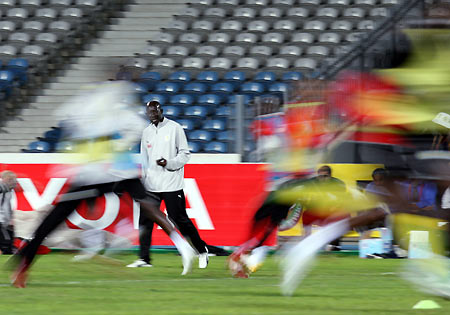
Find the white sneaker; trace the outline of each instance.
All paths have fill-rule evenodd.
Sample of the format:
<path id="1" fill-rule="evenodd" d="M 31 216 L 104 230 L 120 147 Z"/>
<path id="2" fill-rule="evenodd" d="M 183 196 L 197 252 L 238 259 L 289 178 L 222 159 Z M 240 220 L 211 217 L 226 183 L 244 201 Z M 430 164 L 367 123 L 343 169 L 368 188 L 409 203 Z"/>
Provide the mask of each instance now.
<path id="1" fill-rule="evenodd" d="M 202 253 L 200 253 L 198 257 L 199 257 L 199 267 L 200 269 L 204 269 L 208 266 L 209 260 L 208 254 L 208 250 L 205 246 L 206 252 Z"/>
<path id="2" fill-rule="evenodd" d="M 191 271 L 192 265 L 193 260 L 196 255 L 193 249 L 189 246 L 189 248 L 187 248 L 181 253 L 183 266 L 183 271 L 181 275 L 185 275 Z"/>
<path id="3" fill-rule="evenodd" d="M 132 263 L 127 265 L 126 267 L 134 268 L 141 267 L 153 267 L 152 265 L 148 263 L 141 259 L 140 259 L 136 260 L 136 261 Z"/>

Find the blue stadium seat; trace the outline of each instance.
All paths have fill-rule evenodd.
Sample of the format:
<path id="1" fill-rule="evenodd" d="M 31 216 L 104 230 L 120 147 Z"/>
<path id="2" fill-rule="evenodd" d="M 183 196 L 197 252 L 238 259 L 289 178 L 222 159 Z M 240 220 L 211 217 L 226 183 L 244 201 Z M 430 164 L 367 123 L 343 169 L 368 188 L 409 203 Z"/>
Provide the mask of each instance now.
<path id="1" fill-rule="evenodd" d="M 234 87 L 231 83 L 223 82 L 219 83 L 217 83 L 212 86 L 211 88 L 211 92 L 215 94 L 219 95 L 223 98 L 224 97 L 232 94 L 235 88 Z"/>
<path id="2" fill-rule="evenodd" d="M 180 86 L 178 83 L 170 82 L 160 82 L 162 83 L 158 83 L 155 88 L 155 92 L 169 95 L 173 95 L 179 92 L 180 88 Z"/>
<path id="3" fill-rule="evenodd" d="M 193 153 L 198 153 L 202 152 L 202 143 L 196 142 L 188 141 L 188 147 L 190 152 Z"/>
<path id="4" fill-rule="evenodd" d="M 189 118 L 199 122 L 206 119 L 210 112 L 209 106 L 193 105 L 195 106 L 189 106 L 185 108 L 184 115 L 187 118 Z"/>
<path id="5" fill-rule="evenodd" d="M 135 83 L 133 83 L 132 87 L 134 92 L 140 96 L 142 97 L 143 95 L 148 93 L 148 88 L 146 84 L 139 82 Z"/>
<path id="6" fill-rule="evenodd" d="M 229 130 L 224 130 L 226 131 L 221 131 L 216 134 L 216 138 L 218 141 L 227 142 L 231 142 L 235 140 L 235 136 L 234 133 Z"/>
<path id="7" fill-rule="evenodd" d="M 163 95 L 159 94 L 147 94 L 142 97 L 142 100 L 144 104 L 145 104 L 151 101 L 158 101 L 161 105 L 165 105 L 167 101 L 167 97 Z"/>
<path id="8" fill-rule="evenodd" d="M 267 89 L 268 86 L 276 81 L 276 75 L 274 72 L 270 71 L 263 71 L 255 74 L 254 78 L 253 76 L 253 81 L 256 82 L 264 84 L 264 85 Z"/>
<path id="9" fill-rule="evenodd" d="M 23 58 L 14 58 L 9 61 L 5 69 L 11 71 L 14 75 L 14 76 L 18 81 L 21 86 L 27 83 L 27 73 L 29 65 L 28 60 L 27 60 Z"/>
<path id="10" fill-rule="evenodd" d="M 57 143 L 56 143 L 55 147 L 55 151 L 58 152 L 65 152 L 63 153 L 73 152 L 75 147 L 73 143 L 69 141 L 61 141 Z"/>
<path id="11" fill-rule="evenodd" d="M 191 132 L 190 132 L 188 137 L 189 139 L 189 141 L 196 142 L 209 142 L 213 140 L 214 136 L 212 132 L 207 130 L 195 130 Z"/>
<path id="12" fill-rule="evenodd" d="M 151 71 L 140 74 L 139 80 L 137 81 L 146 85 L 148 90 L 152 91 L 161 80 L 161 74 L 157 72 Z"/>
<path id="13" fill-rule="evenodd" d="M 222 103 L 222 99 L 219 95 L 215 94 L 204 94 L 206 95 L 202 95 L 198 98 L 197 103 L 199 105 L 207 105 L 218 106 Z"/>
<path id="14" fill-rule="evenodd" d="M 226 128 L 226 124 L 223 120 L 217 119 L 210 119 L 212 120 L 207 120 L 203 122 L 202 128 L 205 130 L 213 131 L 215 132 L 224 131 Z"/>
<path id="15" fill-rule="evenodd" d="M 184 85 L 183 92 L 187 94 L 194 95 L 198 95 L 206 93 L 208 89 L 206 84 L 197 82 L 194 82 Z"/>
<path id="16" fill-rule="evenodd" d="M 235 107 L 233 106 L 221 106 L 216 109 L 215 114 L 216 117 L 222 117 L 229 118 L 229 117 L 234 115 L 235 113 Z"/>
<path id="17" fill-rule="evenodd" d="M 288 83 L 275 83 L 271 85 L 268 90 L 269 92 L 277 94 L 277 93 L 280 94 L 288 93 L 290 87 Z"/>
<path id="18" fill-rule="evenodd" d="M 290 71 L 283 74 L 281 80 L 284 81 L 296 81 L 301 80 L 303 79 L 303 75 L 301 72 L 297 71 Z"/>
<path id="19" fill-rule="evenodd" d="M 14 75 L 11 71 L 5 70 L 1 70 L 0 73 L 0 91 L 2 91 L 5 95 L 5 96 L 7 99 L 10 95 L 11 94 L 14 82 Z"/>
<path id="20" fill-rule="evenodd" d="M 179 118 L 183 113 L 183 108 L 182 106 L 166 105 L 163 109 L 164 116 L 170 119 L 175 120 Z"/>
<path id="21" fill-rule="evenodd" d="M 249 82 L 245 83 L 241 86 L 240 91 L 241 93 L 252 96 L 260 94 L 264 92 L 265 91 L 264 86 L 263 84 L 255 82 Z"/>
<path id="22" fill-rule="evenodd" d="M 211 141 L 213 142 L 206 143 L 204 147 L 204 152 L 209 153 L 228 153 L 228 146 L 226 143 L 218 141 Z"/>
<path id="23" fill-rule="evenodd" d="M 234 87 L 236 88 L 244 83 L 246 79 L 245 73 L 241 71 L 231 71 L 224 74 L 224 79 L 223 81 L 233 84 Z"/>
<path id="24" fill-rule="evenodd" d="M 195 99 L 194 96 L 187 94 L 177 94 L 172 96 L 171 95 L 169 103 L 173 105 L 182 105 L 189 106 L 193 104 L 194 104 Z"/>
<path id="25" fill-rule="evenodd" d="M 202 71 L 197 75 L 196 80 L 198 82 L 204 83 L 208 85 L 212 85 L 218 82 L 219 78 L 219 76 L 217 72 L 213 71 Z"/>
<path id="26" fill-rule="evenodd" d="M 226 104 L 231 104 L 229 105 L 236 104 L 237 100 L 237 94 L 233 94 L 227 98 Z M 244 98 L 244 105 L 248 105 L 251 100 L 251 97 L 248 95 L 243 94 Z"/>
<path id="27" fill-rule="evenodd" d="M 191 119 L 178 119 L 177 121 L 183 128 L 186 132 L 194 130 L 196 126 L 196 123 Z"/>
<path id="28" fill-rule="evenodd" d="M 31 142 L 28 146 L 28 149 L 23 150 L 24 152 L 31 153 L 47 153 L 51 152 L 51 146 L 48 142 L 42 141 L 33 141 L 35 142 Z"/>
<path id="29" fill-rule="evenodd" d="M 177 71 L 170 74 L 168 80 L 169 82 L 184 83 L 191 81 L 191 75 L 189 72 L 185 71 Z"/>

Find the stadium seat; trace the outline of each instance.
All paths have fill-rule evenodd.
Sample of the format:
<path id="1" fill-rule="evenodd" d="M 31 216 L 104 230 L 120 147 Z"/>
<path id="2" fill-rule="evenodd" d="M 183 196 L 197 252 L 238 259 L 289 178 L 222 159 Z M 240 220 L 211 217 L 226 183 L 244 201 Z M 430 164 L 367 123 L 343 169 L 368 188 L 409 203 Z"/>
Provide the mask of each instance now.
<path id="1" fill-rule="evenodd" d="M 34 19 L 38 21 L 45 22 L 50 22 L 56 20 L 58 13 L 55 9 L 50 7 L 51 8 L 41 8 L 37 10 L 36 10 Z"/>
<path id="2" fill-rule="evenodd" d="M 186 58 L 189 54 L 190 49 L 188 47 L 179 45 L 174 45 L 168 47 L 165 53 L 165 56 L 175 60 L 177 64 L 181 63 L 182 60 Z"/>
<path id="3" fill-rule="evenodd" d="M 385 18 L 389 16 L 389 11 L 387 8 L 379 7 L 375 7 L 369 11 L 369 16 L 372 18 Z"/>
<path id="4" fill-rule="evenodd" d="M 177 121 L 183 128 L 186 132 L 187 132 L 191 131 L 195 129 L 196 125 L 194 121 L 190 119 L 178 119 Z"/>
<path id="5" fill-rule="evenodd" d="M 33 44 L 35 44 L 41 46 L 48 49 L 57 48 L 59 47 L 59 39 L 57 35 L 53 33 L 43 32 L 44 33 L 40 33 L 36 34 L 35 39 L 34 37 Z"/>
<path id="6" fill-rule="evenodd" d="M 185 85 L 184 86 L 183 93 L 193 95 L 200 95 L 206 93 L 208 89 L 206 84 L 198 82 L 192 82 Z"/>
<path id="7" fill-rule="evenodd" d="M 21 31 L 24 32 L 35 35 L 35 34 L 40 33 L 44 31 L 45 25 L 43 22 L 39 21 L 26 21 L 22 24 L 22 28 Z M 50 23 L 50 24 L 55 22 L 54 21 Z M 51 31 L 49 31 L 53 33 L 55 32 Z"/>
<path id="8" fill-rule="evenodd" d="M 294 68 L 297 70 L 309 70 L 311 71 L 316 69 L 318 64 L 314 59 L 308 58 L 298 58 L 294 63 Z"/>
<path id="9" fill-rule="evenodd" d="M 185 58 L 182 62 L 182 67 L 184 70 L 195 71 L 200 71 L 204 69 L 206 65 L 206 63 L 204 59 L 195 57 L 188 57 L 190 58 Z"/>
<path id="10" fill-rule="evenodd" d="M 184 109 L 184 117 L 197 121 L 199 124 L 202 120 L 203 122 L 211 112 L 210 106 L 192 105 L 194 106 L 189 106 Z"/>
<path id="11" fill-rule="evenodd" d="M 219 74 L 215 71 L 201 71 L 196 77 L 196 81 L 202 83 L 206 84 L 207 86 L 211 86 L 219 81 Z"/>
<path id="12" fill-rule="evenodd" d="M 313 34 L 304 32 L 300 32 L 294 34 L 291 39 L 290 44 L 304 45 L 305 44 L 311 44 L 315 41 L 315 37 Z"/>
<path id="13" fill-rule="evenodd" d="M 35 142 L 31 142 L 28 146 L 28 149 L 25 149 L 24 152 L 31 153 L 47 153 L 51 152 L 51 146 L 49 143 L 42 141 L 33 141 Z"/>
<path id="14" fill-rule="evenodd" d="M 272 56 L 273 52 L 273 48 L 269 46 L 262 45 L 258 45 L 256 46 L 252 46 L 250 49 L 249 53 L 249 57 L 256 58 L 268 58 Z"/>
<path id="15" fill-rule="evenodd" d="M 68 36 L 73 34 L 71 33 L 72 29 L 72 24 L 67 21 L 54 21 L 49 24 L 47 28 L 49 32 L 55 33 L 56 34 L 60 34 L 64 36 Z"/>
<path id="16" fill-rule="evenodd" d="M 297 27 L 297 23 L 295 21 L 291 20 L 279 20 L 273 24 L 273 31 L 277 33 L 281 33 L 285 35 L 286 36 L 291 34 L 294 33 Z"/>
<path id="17" fill-rule="evenodd" d="M 198 97 L 197 104 L 200 105 L 215 106 L 219 106 L 222 102 L 222 97 L 216 94 L 205 94 Z"/>
<path id="18" fill-rule="evenodd" d="M 303 29 L 311 33 L 314 32 L 322 32 L 327 29 L 327 24 L 325 21 L 319 20 L 311 20 L 309 21 L 308 21 L 304 24 Z"/>
<path id="19" fill-rule="evenodd" d="M 228 153 L 228 146 L 226 143 L 218 141 L 211 141 L 213 142 L 206 143 L 203 149 L 205 153 Z"/>
<path id="20" fill-rule="evenodd" d="M 160 82 L 162 83 L 158 83 L 155 88 L 155 92 L 159 93 L 160 94 L 164 94 L 171 95 L 175 94 L 179 92 L 180 88 L 179 84 L 171 82 Z"/>
<path id="21" fill-rule="evenodd" d="M 170 98 L 169 103 L 173 105 L 178 105 L 189 106 L 194 104 L 194 100 L 195 100 L 194 96 L 187 94 L 175 94 L 177 95 L 172 95 Z"/>
<path id="22" fill-rule="evenodd" d="M 227 130 L 223 131 L 217 132 L 216 137 L 217 140 L 223 142 L 232 142 L 235 140 L 235 136 L 230 130 Z"/>
<path id="23" fill-rule="evenodd" d="M 207 45 L 212 45 L 218 47 L 224 47 L 224 46 L 229 44 L 231 40 L 231 35 L 225 32 L 215 32 L 210 34 L 209 33 L 207 40 Z"/>
<path id="24" fill-rule="evenodd" d="M 211 93 L 213 93 L 219 95 L 223 98 L 233 93 L 235 88 L 234 87 L 231 83 L 225 82 L 215 83 L 211 88 Z"/>
<path id="25" fill-rule="evenodd" d="M 27 73 L 29 65 L 29 64 L 28 60 L 21 58 L 16 58 L 9 60 L 9 61 L 6 67 L 6 70 L 11 71 L 16 79 L 17 79 L 20 85 L 23 85 L 27 83 Z"/>
<path id="26" fill-rule="evenodd" d="M 255 74 L 254 78 L 253 76 L 253 81 L 256 82 L 264 84 L 265 87 L 269 87 L 268 86 L 276 81 L 276 75 L 274 72 L 268 71 L 263 71 Z"/>
<path id="27" fill-rule="evenodd" d="M 23 58 L 27 59 L 32 63 L 37 63 L 43 61 L 45 57 L 45 51 L 44 47 L 37 45 L 27 45 L 22 48 L 20 52 L 20 56 Z"/>
<path id="28" fill-rule="evenodd" d="M 246 57 L 247 58 L 242 58 L 238 59 L 236 65 L 236 69 L 243 71 L 251 72 L 252 71 L 256 71 L 259 67 L 260 64 L 258 59 L 254 58 Z"/>
<path id="29" fill-rule="evenodd" d="M 372 30 L 376 28 L 376 23 L 374 21 L 370 20 L 362 20 L 364 21 L 360 21 L 357 25 L 357 29 L 360 30 L 364 31 L 368 31 Z"/>
<path id="30" fill-rule="evenodd" d="M 235 105 L 238 99 L 238 96 L 242 96 L 243 97 L 244 105 L 248 105 L 249 104 L 251 100 L 251 96 L 247 95 L 241 95 L 233 94 L 228 97 L 226 101 L 226 104 L 231 105 Z"/>
<path id="31" fill-rule="evenodd" d="M 228 58 L 234 62 L 238 59 L 244 57 L 246 52 L 246 48 L 242 46 L 234 45 L 232 46 L 225 46 L 222 52 L 222 57 Z"/>
<path id="32" fill-rule="evenodd" d="M 22 32 L 13 32 L 15 33 L 10 33 L 7 39 L 8 43 L 9 44 L 14 46 L 19 49 L 25 46 L 30 44 L 31 40 L 31 38 L 30 34 Z"/>
<path id="33" fill-rule="evenodd" d="M 289 8 L 286 14 L 286 17 L 290 19 L 292 18 L 297 19 L 305 19 L 309 18 L 310 14 L 310 12 L 307 8 L 301 7 L 292 7 L 290 8 Z"/>
<path id="34" fill-rule="evenodd" d="M 61 141 L 55 144 L 55 150 L 56 152 L 65 153 L 69 153 L 74 151 L 75 150 L 75 146 L 72 142 L 68 141 Z"/>
<path id="35" fill-rule="evenodd" d="M 256 9 L 267 7 L 267 6 L 269 2 L 268 0 L 244 0 L 244 5 L 245 7 L 249 7 L 258 8 Z"/>
<path id="36" fill-rule="evenodd" d="M 241 71 L 231 71 L 226 73 L 225 72 L 223 79 L 224 81 L 233 85 L 235 89 L 243 83 L 245 82 L 246 78 L 245 73 Z"/>
<path id="37" fill-rule="evenodd" d="M 288 60 L 292 62 L 294 60 L 300 58 L 303 52 L 302 48 L 296 45 L 285 45 L 280 48 L 279 53 L 277 56 Z"/>
<path id="38" fill-rule="evenodd" d="M 17 48 L 11 45 L 1 45 L 0 48 L 0 60 L 2 60 L 4 62 L 8 61 L 13 58 L 16 58 L 17 54 Z"/>
<path id="39" fill-rule="evenodd" d="M 221 33 L 225 33 L 229 35 L 234 35 L 237 33 L 242 31 L 243 30 L 243 26 L 242 22 L 234 20 L 227 20 L 222 22 L 219 28 L 219 30 Z"/>
<path id="40" fill-rule="evenodd" d="M 330 50 L 328 47 L 324 46 L 309 46 L 306 51 L 306 55 L 309 57 L 317 57 L 322 58 L 326 57 L 330 55 Z"/>
<path id="41" fill-rule="evenodd" d="M 217 7 L 210 7 L 203 12 L 203 19 L 206 19 L 214 21 L 221 20 L 222 20 L 226 17 L 227 13 L 225 9 Z"/>
<path id="42" fill-rule="evenodd" d="M 251 22 L 247 24 L 247 32 L 264 33 L 265 33 L 268 31 L 269 27 L 269 23 L 265 21 L 261 20 L 254 20 L 256 21 L 251 21 Z"/>
<path id="43" fill-rule="evenodd" d="M 260 11 L 259 18 L 270 23 L 272 23 L 275 21 L 280 20 L 283 14 L 282 10 L 280 8 L 276 7 L 269 7 L 265 8 Z"/>
<path id="44" fill-rule="evenodd" d="M 60 20 L 62 20 L 70 22 L 74 22 L 78 20 L 79 21 L 84 18 L 84 16 L 83 12 L 80 8 L 72 7 L 68 7 L 70 8 L 63 9 L 60 13 Z"/>
<path id="45" fill-rule="evenodd" d="M 182 115 L 183 113 L 182 109 L 184 108 L 182 106 L 166 105 L 165 105 L 163 109 L 164 116 L 170 119 L 175 120 L 179 119 Z"/>
<path id="46" fill-rule="evenodd" d="M 318 38 L 318 43 L 321 45 L 334 45 L 332 46 L 339 44 L 341 40 L 341 36 L 339 34 L 330 32 L 327 32 L 320 34 Z"/>
<path id="47" fill-rule="evenodd" d="M 247 47 L 247 48 L 256 44 L 258 40 L 258 35 L 253 33 L 246 32 L 242 32 L 237 34 L 234 39 L 235 44 L 240 46 Z"/>
<path id="48" fill-rule="evenodd" d="M 190 152 L 193 153 L 198 153 L 202 152 L 202 144 L 198 142 L 196 142 L 188 141 L 188 147 Z"/>
<path id="49" fill-rule="evenodd" d="M 184 8 L 179 14 L 175 15 L 175 16 L 177 20 L 190 21 L 198 20 L 199 16 L 200 18 L 200 13 L 198 9 L 194 8 L 186 7 L 188 8 Z"/>
<path id="50" fill-rule="evenodd" d="M 240 88 L 240 92 L 243 94 L 249 95 L 252 96 L 260 94 L 264 92 L 264 85 L 260 83 L 254 82 L 246 82 L 248 83 L 244 83 Z"/>
<path id="51" fill-rule="evenodd" d="M 142 98 L 143 103 L 146 104 L 151 101 L 158 101 L 161 105 L 165 105 L 167 101 L 167 97 L 165 95 L 157 94 L 146 94 L 148 95 L 144 95 Z"/>
<path id="52" fill-rule="evenodd" d="M 171 82 L 182 83 L 186 84 L 187 82 L 191 81 L 191 75 L 189 72 L 183 71 L 178 71 L 171 73 L 168 78 L 168 81 Z"/>
<path id="53" fill-rule="evenodd" d="M 232 15 L 233 19 L 239 20 L 242 21 L 247 21 L 254 20 L 256 16 L 256 11 L 254 8 L 250 8 L 242 7 L 238 6 L 238 7 L 234 9 Z"/>
<path id="54" fill-rule="evenodd" d="M 354 4 L 359 7 L 367 8 L 371 8 L 377 5 L 377 0 L 354 0 Z"/>
<path id="55" fill-rule="evenodd" d="M 202 127 L 205 131 L 206 130 L 213 132 L 218 132 L 226 130 L 226 124 L 223 120 L 219 119 L 211 119 L 203 122 Z"/>
<path id="56" fill-rule="evenodd" d="M 188 22 L 179 20 L 172 20 L 174 21 L 170 21 L 168 25 L 161 29 L 166 33 L 168 33 L 175 36 L 183 33 L 187 31 L 188 29 Z"/>
<path id="57" fill-rule="evenodd" d="M 140 75 L 138 81 L 139 82 L 144 84 L 147 86 L 147 90 L 154 90 L 154 89 L 159 82 L 161 81 L 161 77 L 160 73 L 152 71 L 148 71 L 150 72 L 145 72 Z"/>
<path id="58" fill-rule="evenodd" d="M 279 47 L 279 46 L 283 45 L 284 41 L 285 41 L 285 37 L 282 33 L 272 32 L 271 33 L 267 33 L 262 36 L 261 40 L 261 44 L 263 45 Z"/>
<path id="59" fill-rule="evenodd" d="M 208 61 L 213 58 L 215 58 L 219 55 L 219 51 L 217 47 L 215 46 L 209 45 L 206 45 L 202 46 L 198 46 L 196 49 L 194 56 L 198 58 L 202 58 L 204 60 L 208 60 Z"/>
<path id="60" fill-rule="evenodd" d="M 214 114 L 215 117 L 220 118 L 228 118 L 234 115 L 235 113 L 235 107 L 233 106 L 221 106 L 217 108 Z"/>
<path id="61" fill-rule="evenodd" d="M 338 19 L 339 15 L 339 10 L 338 10 L 335 8 L 328 6 L 326 7 L 322 7 L 317 10 L 315 16 L 315 18 L 323 21 L 332 21 Z"/>
<path id="62" fill-rule="evenodd" d="M 284 73 L 281 78 L 282 81 L 298 81 L 303 79 L 303 75 L 301 72 L 295 71 L 290 71 L 285 73 Z"/>
<path id="63" fill-rule="evenodd" d="M 290 88 L 289 84 L 285 83 L 281 83 L 277 82 L 279 83 L 275 83 L 269 86 L 268 91 L 276 96 L 281 97 L 285 95 L 288 96 L 290 89 Z"/>
<path id="64" fill-rule="evenodd" d="M 330 26 L 330 30 L 334 32 L 348 32 L 352 30 L 353 28 L 353 23 L 349 21 L 345 20 L 338 20 L 333 22 L 332 22 Z"/>
<path id="65" fill-rule="evenodd" d="M 49 0 L 49 6 L 53 8 L 58 9 L 65 8 L 73 4 L 73 0 Z"/>
<path id="66" fill-rule="evenodd" d="M 231 59 L 223 57 L 219 58 L 214 58 L 210 60 L 209 64 L 209 68 L 214 71 L 218 72 L 223 73 L 227 71 L 232 67 L 233 63 Z"/>
<path id="67" fill-rule="evenodd" d="M 279 73 L 284 72 L 290 67 L 290 63 L 291 63 L 288 59 L 282 58 L 269 58 L 268 60 L 267 58 L 266 64 L 264 68 L 267 70 L 272 71 Z"/>
<path id="68" fill-rule="evenodd" d="M 6 12 L 6 18 L 9 20 L 19 22 L 25 21 L 28 17 L 30 15 L 28 10 L 24 8 L 18 7 L 13 7 L 15 8 L 8 9 Z"/>
<path id="69" fill-rule="evenodd" d="M 355 7 L 353 8 L 348 8 L 344 10 L 343 14 L 343 18 L 346 19 L 354 19 L 358 20 L 364 18 L 365 14 L 365 10 L 361 8 Z"/>
<path id="70" fill-rule="evenodd" d="M 148 42 L 151 43 L 153 45 L 157 45 L 162 47 L 166 47 L 173 44 L 175 41 L 175 36 L 171 34 L 167 33 L 158 33 Z"/>
<path id="71" fill-rule="evenodd" d="M 212 21 L 204 20 L 200 20 L 194 22 L 191 27 L 191 30 L 197 33 L 203 34 L 210 33 L 214 30 L 215 26 L 214 22 Z"/>

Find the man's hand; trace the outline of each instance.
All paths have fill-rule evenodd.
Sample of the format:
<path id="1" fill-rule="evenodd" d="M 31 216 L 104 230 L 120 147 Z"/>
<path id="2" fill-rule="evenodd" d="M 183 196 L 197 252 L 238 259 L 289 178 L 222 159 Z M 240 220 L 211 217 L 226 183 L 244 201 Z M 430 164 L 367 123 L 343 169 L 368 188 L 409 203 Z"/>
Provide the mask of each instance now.
<path id="1" fill-rule="evenodd" d="M 163 158 L 156 160 L 156 163 L 160 166 L 165 167 L 167 164 L 167 160 Z"/>

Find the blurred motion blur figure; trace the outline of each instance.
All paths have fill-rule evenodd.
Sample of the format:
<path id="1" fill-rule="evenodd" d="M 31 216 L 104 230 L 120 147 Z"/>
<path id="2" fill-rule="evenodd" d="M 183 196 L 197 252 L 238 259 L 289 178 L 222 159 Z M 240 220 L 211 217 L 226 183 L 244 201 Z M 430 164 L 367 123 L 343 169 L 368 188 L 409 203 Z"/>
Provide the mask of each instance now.
<path id="1" fill-rule="evenodd" d="M 15 269 L 11 277 L 13 285 L 17 287 L 25 287 L 27 278 L 27 272 L 33 262 L 38 248 L 46 236 L 50 233 L 71 214 L 82 201 L 99 197 L 104 194 L 113 192 L 119 194 L 127 191 L 133 199 L 140 202 L 141 207 L 170 237 L 181 254 L 184 267 L 182 274 L 186 274 L 190 269 L 194 252 L 188 243 L 176 232 L 172 226 L 157 208 L 153 202 L 146 199 L 145 189 L 139 177 L 139 168 L 130 157 L 129 148 L 139 140 L 142 131 L 145 126 L 145 122 L 137 113 L 137 108 L 125 102 L 130 99 L 132 89 L 127 82 L 111 82 L 101 84 L 74 98 L 64 105 L 61 115 L 65 118 L 63 122 L 65 135 L 69 139 L 76 144 L 79 160 L 77 165 L 63 170 L 60 174 L 69 177 L 69 190 L 61 195 L 54 207 L 37 229 L 32 240 L 18 252 L 12 261 L 16 263 Z"/>
<path id="2" fill-rule="evenodd" d="M 12 193 L 13 189 L 17 186 L 17 179 L 16 174 L 10 171 L 2 171 L 0 177 L 0 254 L 13 254 L 13 246 L 14 230 L 12 214 L 11 201 Z"/>

